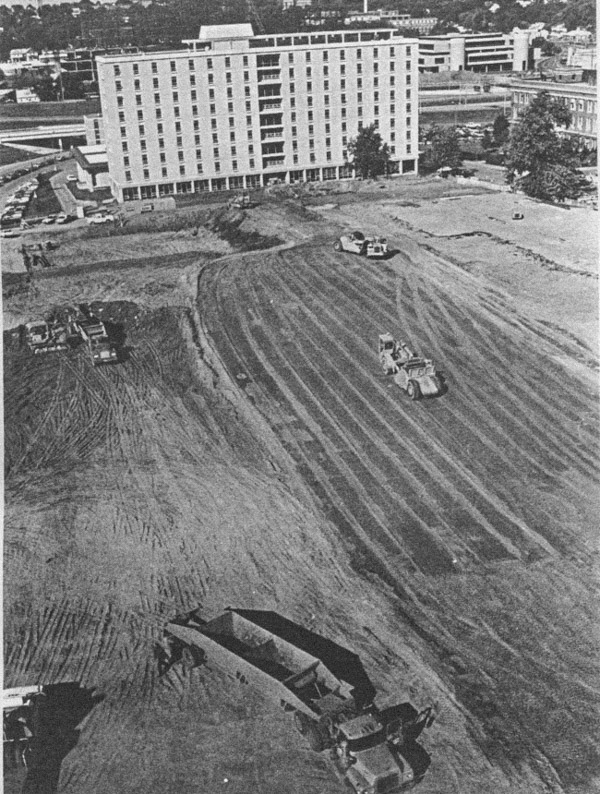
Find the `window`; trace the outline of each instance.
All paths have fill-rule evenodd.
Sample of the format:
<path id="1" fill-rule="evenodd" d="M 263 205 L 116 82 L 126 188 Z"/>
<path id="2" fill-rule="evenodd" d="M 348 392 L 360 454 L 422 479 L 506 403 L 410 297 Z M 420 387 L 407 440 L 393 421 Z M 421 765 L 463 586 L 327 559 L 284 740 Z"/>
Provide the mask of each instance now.
<path id="1" fill-rule="evenodd" d="M 374 115 L 377 116 L 379 115 L 379 107 L 380 106 L 376 105 L 374 107 Z"/>
<path id="2" fill-rule="evenodd" d="M 248 147 L 248 151 L 249 155 L 253 155 L 254 153 L 254 149 L 253 144 L 249 144 Z"/>
<path id="3" fill-rule="evenodd" d="M 139 121 L 143 121 L 143 110 L 138 110 L 137 114 L 138 120 Z"/>
<path id="4" fill-rule="evenodd" d="M 120 133 L 122 138 L 126 138 L 127 136 L 127 131 L 125 126 L 122 126 L 120 129 Z"/>
<path id="5" fill-rule="evenodd" d="M 390 62 L 390 71 L 393 72 L 395 71 L 395 62 L 391 61 L 393 62 Z"/>
<path id="6" fill-rule="evenodd" d="M 176 70 L 176 62 L 172 60 L 171 62 L 170 60 L 170 68 L 172 72 L 175 72 Z"/>
<path id="7" fill-rule="evenodd" d="M 314 139 L 309 139 L 309 149 L 314 149 Z"/>
<path id="8" fill-rule="evenodd" d="M 379 67 L 378 63 L 374 63 L 373 66 L 373 71 L 374 73 L 378 73 L 379 69 Z"/>
<path id="9" fill-rule="evenodd" d="M 311 93 L 312 91 L 312 82 L 307 82 L 307 86 L 306 88 L 307 92 Z"/>
<path id="10" fill-rule="evenodd" d="M 197 100 L 197 94 L 196 90 L 192 90 L 191 93 L 191 100 L 192 102 L 196 102 Z"/>
<path id="11" fill-rule="evenodd" d="M 119 119 L 119 122 L 125 122 L 125 114 L 122 110 L 118 115 Z M 96 128 L 97 127 L 96 123 L 94 123 L 94 127 Z"/>
<path id="12" fill-rule="evenodd" d="M 329 71 L 328 66 L 324 66 L 323 69 L 323 73 L 324 77 L 327 77 L 329 75 Z"/>
<path id="13" fill-rule="evenodd" d="M 316 162 L 316 158 L 314 153 L 312 151 L 310 154 L 310 161 L 311 163 L 315 163 Z"/>
<path id="14" fill-rule="evenodd" d="M 392 118 L 390 120 L 390 127 L 393 128 L 395 127 L 395 120 L 396 119 Z"/>
<path id="15" fill-rule="evenodd" d="M 340 67 L 340 74 L 343 76 L 345 76 L 346 72 L 346 68 L 344 63 Z"/>
<path id="16" fill-rule="evenodd" d="M 394 86 L 395 84 L 395 78 L 392 74 L 392 76 L 390 76 L 390 81 L 389 81 L 391 86 Z"/>
<path id="17" fill-rule="evenodd" d="M 166 155 L 164 152 L 160 152 L 159 156 L 161 164 L 167 163 L 166 162 Z"/>
<path id="18" fill-rule="evenodd" d="M 159 93 L 155 93 L 154 96 L 154 100 L 155 104 L 160 104 L 160 95 Z"/>
<path id="19" fill-rule="evenodd" d="M 296 126 L 292 126 L 291 130 L 291 134 L 293 138 L 297 137 L 297 128 Z"/>
<path id="20" fill-rule="evenodd" d="M 377 47 L 373 48 L 373 56 L 374 58 L 378 58 L 379 54 L 379 51 Z"/>
<path id="21" fill-rule="evenodd" d="M 198 107 L 197 105 L 193 105 L 192 108 L 192 112 L 193 116 L 198 116 Z"/>
<path id="22" fill-rule="evenodd" d="M 361 75 L 362 73 L 362 64 L 360 63 L 358 63 L 356 67 L 356 70 L 357 74 Z"/>
<path id="23" fill-rule="evenodd" d="M 247 113 L 251 112 L 251 102 L 249 101 L 248 100 L 245 104 L 245 109 Z"/>
<path id="24" fill-rule="evenodd" d="M 179 169 L 179 173 L 181 176 L 185 176 L 186 171 L 185 169 L 185 165 L 180 165 Z"/>
<path id="25" fill-rule="evenodd" d="M 391 132 L 390 135 L 390 141 L 393 142 L 395 141 L 395 132 Z"/>
<path id="26" fill-rule="evenodd" d="M 358 89 L 362 89 L 362 78 L 357 78 L 357 87 Z"/>
<path id="27" fill-rule="evenodd" d="M 194 131 L 198 131 L 199 129 L 199 121 L 197 120 L 196 119 L 193 123 L 193 127 Z"/>
<path id="28" fill-rule="evenodd" d="M 225 68 L 227 68 L 227 69 L 231 67 L 231 59 L 230 57 L 226 57 L 225 60 Z"/>
<path id="29" fill-rule="evenodd" d="M 295 108 L 296 104 L 295 103 L 295 97 L 291 97 L 290 100 L 290 106 L 291 108 Z"/>
<path id="30" fill-rule="evenodd" d="M 378 87 L 379 85 L 379 79 L 378 77 L 374 77 L 373 80 L 374 87 Z"/>
<path id="31" fill-rule="evenodd" d="M 151 70 L 152 74 L 156 74 L 158 73 L 157 64 L 156 62 L 152 62 L 151 65 Z"/>
<path id="32" fill-rule="evenodd" d="M 218 144 L 218 135 L 217 133 L 213 133 L 212 136 L 213 143 Z"/>
<path id="33" fill-rule="evenodd" d="M 311 79 L 312 77 L 312 71 L 311 67 L 307 67 L 306 70 L 306 75 L 307 79 Z"/>
<path id="34" fill-rule="evenodd" d="M 180 133 L 181 131 L 181 122 L 177 121 L 179 122 L 175 122 L 175 129 L 176 133 Z"/>
<path id="35" fill-rule="evenodd" d="M 211 73 L 209 73 L 208 76 L 208 84 L 211 85 L 214 83 L 214 75 Z"/>
<path id="36" fill-rule="evenodd" d="M 128 145 L 127 141 L 123 141 L 122 144 L 122 150 L 124 153 L 128 152 Z"/>
<path id="37" fill-rule="evenodd" d="M 194 137 L 194 141 L 196 146 L 200 145 L 200 141 L 201 137 L 198 133 Z"/>
<path id="38" fill-rule="evenodd" d="M 289 88 L 290 94 L 294 94 L 295 92 L 295 84 L 291 82 Z"/>
<path id="39" fill-rule="evenodd" d="M 179 99 L 178 92 L 173 92 L 172 97 L 174 105 L 175 103 L 176 105 L 179 101 Z"/>
<path id="40" fill-rule="evenodd" d="M 197 173 L 201 174 L 202 172 L 203 174 L 203 168 L 202 163 L 198 162 L 197 165 Z"/>
<path id="41" fill-rule="evenodd" d="M 409 114 L 411 113 L 411 105 L 409 102 L 406 106 L 406 113 Z"/>
<path id="42" fill-rule="evenodd" d="M 159 87 L 159 82 L 158 78 L 153 78 L 153 87 L 154 89 L 158 89 Z"/>
<path id="43" fill-rule="evenodd" d="M 389 48 L 389 53 L 390 57 L 394 57 L 395 55 L 395 49 L 393 46 Z"/>
<path id="44" fill-rule="evenodd" d="M 213 157 L 216 159 L 220 158 L 219 157 L 219 149 L 218 147 L 214 147 L 213 150 Z"/>
<path id="45" fill-rule="evenodd" d="M 212 70 L 213 68 L 213 62 L 212 58 L 208 58 L 207 61 L 207 69 Z"/>
<path id="46" fill-rule="evenodd" d="M 309 125 L 308 130 L 308 134 L 310 135 L 314 135 L 314 125 Z"/>
<path id="47" fill-rule="evenodd" d="M 230 133 L 230 140 L 231 142 L 235 142 L 236 138 L 235 137 L 235 133 L 236 132 L 232 131 Z"/>
<path id="48" fill-rule="evenodd" d="M 292 80 L 296 77 L 295 76 L 294 68 L 289 68 L 289 79 Z"/>
<path id="49" fill-rule="evenodd" d="M 171 82 L 172 87 L 177 87 L 177 77 L 172 75 Z"/>
<path id="50" fill-rule="evenodd" d="M 130 165 L 130 161 L 129 156 L 124 156 L 123 160 L 123 164 L 125 168 L 128 168 Z"/>
<path id="51" fill-rule="evenodd" d="M 115 88 L 117 92 L 123 91 L 122 90 L 122 83 L 120 80 L 116 80 L 115 83 Z"/>
<path id="52" fill-rule="evenodd" d="M 141 140 L 140 143 L 140 147 L 142 152 L 145 152 L 147 148 L 147 144 L 145 140 Z"/>
<path id="53" fill-rule="evenodd" d="M 357 60 L 361 60 L 362 58 L 362 48 L 361 50 L 360 48 L 356 50 L 356 54 Z"/>
<path id="54" fill-rule="evenodd" d="M 345 119 L 347 116 L 347 109 L 344 107 L 342 107 L 341 111 L 341 115 L 342 119 Z"/>
<path id="55" fill-rule="evenodd" d="M 306 62 L 310 62 L 311 60 L 311 54 L 310 52 L 306 52 L 305 54 L 305 58 Z"/>
<path id="56" fill-rule="evenodd" d="M 314 115 L 312 110 L 310 111 L 308 111 L 308 121 L 311 122 L 313 121 L 313 117 Z"/>
<path id="57" fill-rule="evenodd" d="M 324 117 L 326 120 L 330 119 L 330 111 L 329 109 L 325 109 Z"/>
<path id="58" fill-rule="evenodd" d="M 297 154 L 294 154 L 293 157 L 293 164 L 298 164 L 299 160 L 299 158 Z"/>
<path id="59" fill-rule="evenodd" d="M 340 82 L 340 88 L 342 91 L 346 89 L 346 80 L 344 79 L 343 78 Z"/>
<path id="60" fill-rule="evenodd" d="M 211 121 L 211 128 L 214 130 L 218 129 L 217 128 L 217 121 L 214 117 Z"/>
<path id="61" fill-rule="evenodd" d="M 327 80 L 325 80 L 323 90 L 325 91 L 329 91 L 329 81 Z"/>
<path id="62" fill-rule="evenodd" d="M 164 149 L 165 147 L 165 142 L 163 138 L 159 138 L 158 141 L 159 149 Z"/>
<path id="63" fill-rule="evenodd" d="M 215 99 L 215 92 L 213 88 L 209 89 L 209 99 L 210 101 L 214 101 Z"/>
<path id="64" fill-rule="evenodd" d="M 348 139 L 346 135 L 345 134 L 342 138 L 342 142 L 343 146 L 345 146 L 347 145 L 347 141 Z"/>
<path id="65" fill-rule="evenodd" d="M 392 90 L 390 92 L 390 100 L 393 101 L 395 100 L 395 92 L 396 91 Z"/>
<path id="66" fill-rule="evenodd" d="M 125 171 L 125 179 L 127 182 L 131 182 L 132 180 L 132 176 L 130 171 Z"/>
<path id="67" fill-rule="evenodd" d="M 341 127 L 342 132 L 345 133 L 347 130 L 347 124 L 346 122 L 342 122 Z"/>
<path id="68" fill-rule="evenodd" d="M 248 71 L 244 71 L 243 76 L 244 74 L 244 80 L 245 82 L 249 82 L 249 73 Z"/>
<path id="69" fill-rule="evenodd" d="M 136 91 L 140 91 L 140 81 L 141 80 L 137 79 L 135 80 L 134 81 L 134 90 Z"/>
<path id="70" fill-rule="evenodd" d="M 357 103 L 361 103 L 363 98 L 362 92 L 359 92 L 357 95 Z"/>
<path id="71" fill-rule="evenodd" d="M 379 102 L 379 92 L 377 91 L 376 90 L 373 94 L 373 101 L 375 102 Z"/>
<path id="72" fill-rule="evenodd" d="M 409 85 L 411 84 L 411 76 L 412 75 L 408 74 L 406 76 L 406 84 Z"/>
<path id="73" fill-rule="evenodd" d="M 329 52 L 325 51 L 323 53 L 323 61 L 326 62 L 328 61 L 328 53 Z"/>
<path id="74" fill-rule="evenodd" d="M 392 104 L 390 106 L 390 114 L 393 115 L 395 114 L 395 106 L 396 105 Z"/>
<path id="75" fill-rule="evenodd" d="M 330 148 L 331 146 L 331 140 L 330 138 L 326 138 L 325 141 L 326 148 Z"/>
<path id="76" fill-rule="evenodd" d="M 145 166 L 149 165 L 148 164 L 148 156 L 147 154 L 143 154 L 142 157 L 142 164 Z"/>
<path id="77" fill-rule="evenodd" d="M 255 160 L 252 158 L 250 158 L 249 163 L 249 167 L 250 169 L 254 169 L 255 167 Z"/>
<path id="78" fill-rule="evenodd" d="M 331 126 L 328 122 L 325 126 L 325 132 L 326 134 L 330 134 L 331 130 Z"/>
<path id="79" fill-rule="evenodd" d="M 182 136 L 177 136 L 176 140 L 176 144 L 178 148 L 182 148 L 183 146 Z"/>
<path id="80" fill-rule="evenodd" d="M 230 128 L 234 128 L 235 126 L 235 121 L 234 117 L 229 117 L 229 126 Z"/>
<path id="81" fill-rule="evenodd" d="M 148 169 L 143 169 L 143 179 L 145 180 L 149 180 L 150 178 L 150 174 Z"/>
<path id="82" fill-rule="evenodd" d="M 246 123 L 248 127 L 251 127 L 252 125 L 252 118 L 251 116 L 247 116 L 246 119 Z"/>
<path id="83" fill-rule="evenodd" d="M 228 87 L 227 90 L 227 97 L 228 99 L 232 99 L 233 97 L 233 91 L 231 87 Z"/>
<path id="84" fill-rule="evenodd" d="M 184 160 L 184 156 L 185 156 L 183 151 L 179 151 L 178 154 L 178 158 L 180 162 L 183 162 Z"/>
<path id="85" fill-rule="evenodd" d="M 177 105 L 173 110 L 174 110 L 174 116 L 177 118 L 181 117 L 180 116 L 180 109 Z"/>
<path id="86" fill-rule="evenodd" d="M 292 143 L 292 147 L 293 151 L 297 151 L 298 149 L 298 142 L 297 140 L 293 140 Z"/>
<path id="87" fill-rule="evenodd" d="M 325 95 L 324 98 L 324 103 L 326 106 L 329 105 L 330 101 L 330 99 L 329 95 Z"/>
<path id="88" fill-rule="evenodd" d="M 357 111 L 357 115 L 360 117 L 361 117 L 363 113 L 363 109 L 362 107 L 358 107 Z"/>
<path id="89" fill-rule="evenodd" d="M 231 84 L 232 80 L 232 76 L 230 72 L 227 72 L 226 75 L 226 82 L 229 84 Z"/>
<path id="90" fill-rule="evenodd" d="M 307 96 L 307 103 L 308 107 L 312 107 L 313 105 L 313 99 L 310 95 L 308 98 Z"/>
<path id="91" fill-rule="evenodd" d="M 250 97 L 251 95 L 251 93 L 250 86 L 245 86 L 245 97 Z"/>
<path id="92" fill-rule="evenodd" d="M 247 55 L 243 56 L 243 65 L 244 67 L 248 67 L 249 63 L 249 60 Z"/>
<path id="93" fill-rule="evenodd" d="M 406 61 L 406 70 L 409 71 L 411 70 L 411 63 L 410 61 Z"/>
<path id="94" fill-rule="evenodd" d="M 195 69 L 195 64 L 194 60 L 190 59 L 189 61 L 188 59 L 188 67 L 190 71 L 194 71 Z"/>
<path id="95" fill-rule="evenodd" d="M 332 155 L 331 151 L 326 151 L 326 159 L 327 161 L 331 161 L 332 159 Z"/>
<path id="96" fill-rule="evenodd" d="M 340 60 L 343 61 L 345 60 L 345 50 L 340 50 Z"/>
<path id="97" fill-rule="evenodd" d="M 144 125 L 140 125 L 139 128 L 139 134 L 142 138 L 145 134 L 145 129 Z"/>
<path id="98" fill-rule="evenodd" d="M 136 104 L 137 106 L 141 106 L 142 104 L 142 99 L 141 95 L 137 94 L 135 98 L 136 98 Z"/>
<path id="99" fill-rule="evenodd" d="M 167 178 L 168 174 L 168 171 L 166 167 L 164 167 L 161 169 L 161 173 L 163 178 Z"/>
<path id="100" fill-rule="evenodd" d="M 114 75 L 115 77 L 119 77 L 121 74 L 120 66 L 116 65 L 113 67 Z"/>

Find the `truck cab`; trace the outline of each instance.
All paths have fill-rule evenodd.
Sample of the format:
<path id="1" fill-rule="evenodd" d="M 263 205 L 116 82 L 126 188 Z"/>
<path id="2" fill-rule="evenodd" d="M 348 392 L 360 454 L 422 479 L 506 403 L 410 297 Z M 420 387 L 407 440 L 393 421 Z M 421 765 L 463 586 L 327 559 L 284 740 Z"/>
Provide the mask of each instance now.
<path id="1" fill-rule="evenodd" d="M 391 794 L 408 788 L 414 784 L 414 772 L 406 760 L 400 753 L 396 745 L 383 724 L 374 714 L 365 713 L 340 724 L 337 738 L 336 753 L 336 763 L 357 794 Z"/>

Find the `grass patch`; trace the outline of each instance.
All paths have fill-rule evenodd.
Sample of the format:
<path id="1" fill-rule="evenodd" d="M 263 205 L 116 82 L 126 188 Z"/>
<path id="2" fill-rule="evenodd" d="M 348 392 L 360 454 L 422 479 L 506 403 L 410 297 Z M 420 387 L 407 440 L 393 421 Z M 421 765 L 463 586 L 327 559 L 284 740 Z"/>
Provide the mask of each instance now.
<path id="1" fill-rule="evenodd" d="M 8 146 L 0 146 L 0 166 L 4 166 L 19 163 L 26 163 L 30 160 L 38 158 L 42 155 L 31 152 L 13 148 Z"/>
<path id="2" fill-rule="evenodd" d="M 50 175 L 41 173 L 37 177 L 39 184 L 35 195 L 30 202 L 24 216 L 26 219 L 31 218 L 35 218 L 48 215 L 48 214 L 61 212 L 62 208 L 50 183 Z"/>

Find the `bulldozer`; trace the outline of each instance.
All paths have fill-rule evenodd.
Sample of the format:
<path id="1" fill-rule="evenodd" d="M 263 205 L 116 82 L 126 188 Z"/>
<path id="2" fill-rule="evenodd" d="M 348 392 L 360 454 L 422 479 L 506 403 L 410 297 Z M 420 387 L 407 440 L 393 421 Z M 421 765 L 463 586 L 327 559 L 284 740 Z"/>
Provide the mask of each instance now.
<path id="1" fill-rule="evenodd" d="M 379 237 L 369 238 L 359 231 L 355 231 L 347 235 L 343 235 L 334 242 L 333 247 L 336 252 L 342 252 L 342 251 L 364 255 L 368 258 L 385 258 L 388 253 L 387 243 L 385 238 Z"/>
<path id="2" fill-rule="evenodd" d="M 431 360 L 422 358 L 411 349 L 406 342 L 399 342 L 389 333 L 379 334 L 379 357 L 385 375 L 393 375 L 395 383 L 405 391 L 412 400 L 417 400 L 424 396 L 437 396 L 443 393 L 444 385 L 441 377 L 437 372 L 435 364 Z"/>

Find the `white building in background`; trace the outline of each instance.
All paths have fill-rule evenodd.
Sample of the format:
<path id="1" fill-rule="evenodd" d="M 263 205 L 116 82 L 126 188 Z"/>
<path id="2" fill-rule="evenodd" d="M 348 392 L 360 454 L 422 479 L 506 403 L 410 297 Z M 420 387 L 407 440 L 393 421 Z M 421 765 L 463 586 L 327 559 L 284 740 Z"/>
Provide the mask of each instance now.
<path id="1" fill-rule="evenodd" d="M 530 44 L 533 34 L 528 31 L 514 31 L 509 34 L 498 33 L 446 34 L 419 38 L 419 62 L 418 67 L 420 72 L 468 71 L 479 72 L 510 71 L 526 71 L 533 67 L 534 52 Z"/>
<path id="2" fill-rule="evenodd" d="M 418 42 L 390 29 L 321 32 L 255 36 L 250 24 L 202 27 L 198 39 L 186 41 L 187 50 L 144 54 L 104 56 L 97 59 L 102 112 L 110 181 L 114 195 L 121 201 L 147 199 L 194 192 L 259 187 L 275 180 L 289 182 L 350 178 L 355 174 L 347 158 L 348 141 L 363 127 L 374 123 L 391 150 L 391 173 L 416 173 L 418 152 Z"/>

